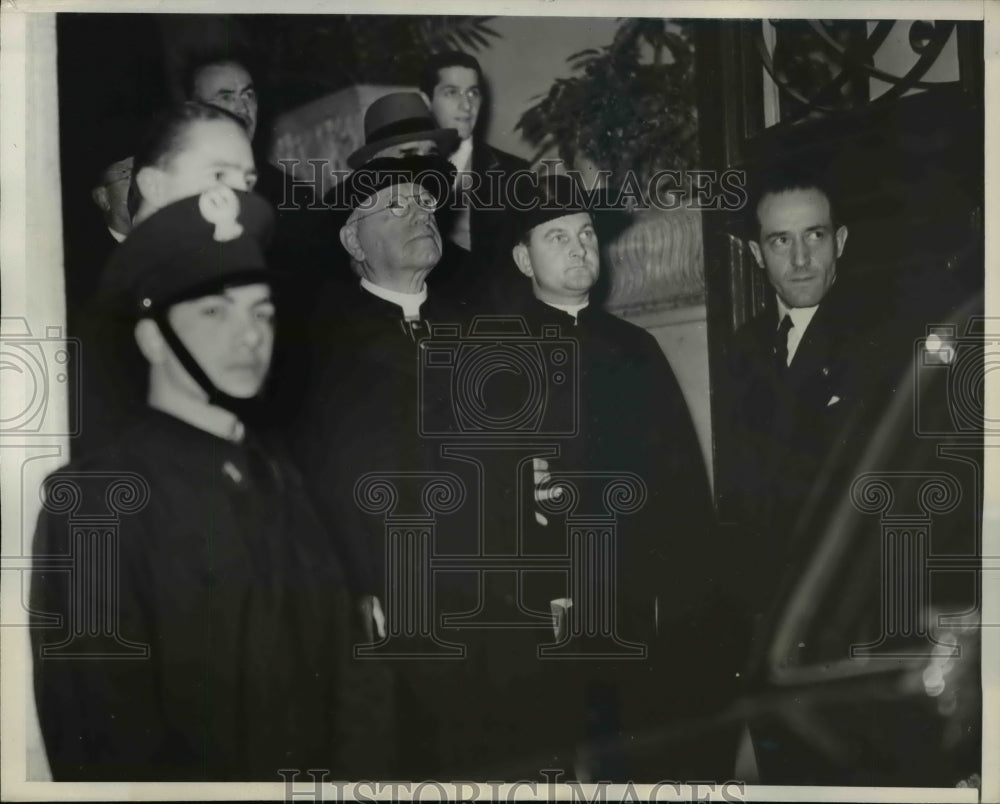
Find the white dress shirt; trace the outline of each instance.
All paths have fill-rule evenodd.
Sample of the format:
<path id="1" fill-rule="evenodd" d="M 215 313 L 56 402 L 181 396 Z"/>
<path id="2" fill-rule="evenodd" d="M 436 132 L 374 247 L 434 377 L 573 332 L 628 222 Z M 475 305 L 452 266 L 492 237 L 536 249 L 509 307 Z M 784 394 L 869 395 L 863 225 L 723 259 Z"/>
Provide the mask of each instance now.
<path id="1" fill-rule="evenodd" d="M 785 315 L 789 315 L 793 325 L 787 336 L 787 365 L 790 365 L 806 330 L 818 309 L 818 305 L 800 308 L 788 308 L 779 297 L 777 303 L 779 324 Z"/>

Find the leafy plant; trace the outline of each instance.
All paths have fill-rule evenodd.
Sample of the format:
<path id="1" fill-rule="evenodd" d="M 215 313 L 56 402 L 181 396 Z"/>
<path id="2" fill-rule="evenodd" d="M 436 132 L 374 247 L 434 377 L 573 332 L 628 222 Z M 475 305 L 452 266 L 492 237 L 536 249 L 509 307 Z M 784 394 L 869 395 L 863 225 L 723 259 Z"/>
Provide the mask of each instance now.
<path id="1" fill-rule="evenodd" d="M 537 149 L 536 159 L 555 145 L 567 164 L 582 155 L 612 173 L 612 181 L 620 186 L 632 171 L 645 189 L 647 179 L 661 168 L 683 170 L 697 164 L 697 119 L 695 109 L 694 63 L 691 24 L 659 19 L 622 19 L 612 43 L 600 49 L 589 49 L 574 54 L 567 59 L 576 75 L 556 80 L 546 95 L 522 115 L 516 127 Z"/>

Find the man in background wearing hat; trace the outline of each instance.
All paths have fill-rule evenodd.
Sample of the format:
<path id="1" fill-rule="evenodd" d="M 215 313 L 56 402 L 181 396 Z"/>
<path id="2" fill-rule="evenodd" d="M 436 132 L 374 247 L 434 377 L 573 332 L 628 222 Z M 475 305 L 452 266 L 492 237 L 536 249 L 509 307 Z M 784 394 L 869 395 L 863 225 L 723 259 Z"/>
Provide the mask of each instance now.
<path id="1" fill-rule="evenodd" d="M 409 92 L 393 92 L 376 99 L 367 109 L 364 116 L 364 144 L 348 156 L 347 163 L 352 170 L 358 170 L 374 159 L 437 155 L 447 157 L 459 143 L 456 129 L 438 127 L 420 94 Z M 345 197 L 345 190 L 349 185 L 345 183 L 330 189 L 324 199 L 325 205 L 335 208 L 338 214 L 346 217 L 350 212 L 350 199 Z M 450 243 L 442 239 L 442 250 L 434 280 L 428 279 L 437 287 L 440 283 L 435 281 L 439 271 L 453 260 Z M 343 221 L 339 218 L 334 226 L 338 233 Z"/>
<path id="2" fill-rule="evenodd" d="M 131 227 L 131 217 L 127 203 L 132 172 L 135 144 L 132 134 L 135 124 L 134 119 L 116 116 L 103 120 L 101 134 L 94 137 L 78 167 L 85 171 L 74 183 L 72 173 L 62 178 L 65 183 L 63 242 L 67 301 L 71 327 L 75 325 L 75 313 L 93 294 L 98 284 L 101 270 L 116 245 L 126 237 Z"/>
<path id="3" fill-rule="evenodd" d="M 348 740 L 337 731 L 358 718 L 343 709 L 343 671 L 349 643 L 349 617 L 340 563 L 290 461 L 244 426 L 239 411 L 258 393 L 267 376 L 273 340 L 273 309 L 263 253 L 274 217 L 268 205 L 256 195 L 219 188 L 165 206 L 138 225 L 114 255 L 99 295 L 108 315 L 128 321 L 149 372 L 148 408 L 139 420 L 105 448 L 50 476 L 35 538 L 32 595 L 35 694 L 50 765 L 55 780 L 144 781 L 277 781 L 283 768 L 338 768 L 338 749 Z M 115 517 L 106 553 L 78 529 L 79 516 Z M 60 555 L 78 558 L 72 572 L 57 566 Z M 88 586 L 87 579 L 108 571 L 107 583 Z"/>
<path id="4" fill-rule="evenodd" d="M 711 504 L 705 466 L 685 400 L 664 354 L 650 333 L 594 306 L 589 295 L 599 276 L 599 246 L 593 222 L 576 185 L 566 176 L 548 176 L 538 184 L 533 204 L 517 216 L 519 237 L 510 254 L 526 281 L 521 293 L 504 312 L 522 315 L 533 335 L 540 335 L 544 325 L 558 325 L 562 336 L 576 340 L 579 364 L 578 435 L 560 441 L 561 455 L 549 462 L 555 484 L 561 472 L 631 472 L 643 478 L 648 496 L 639 512 L 621 518 L 617 527 L 617 635 L 627 642 L 647 645 L 645 660 L 581 664 L 577 669 L 585 676 L 594 738 L 605 745 L 594 761 L 595 778 L 650 779 L 655 772 L 675 779 L 685 766 L 656 766 L 655 730 L 682 713 L 685 703 L 699 697 L 673 684 L 677 677 L 689 682 L 695 675 L 673 674 L 672 667 L 686 667 L 701 631 L 696 626 L 711 598 L 710 539 Z"/>
<path id="5" fill-rule="evenodd" d="M 374 159 L 437 155 L 445 157 L 457 146 L 458 136 L 454 129 L 438 128 L 420 95 L 410 92 L 394 92 L 376 99 L 367 109 L 364 116 L 364 131 L 365 143 L 347 157 L 348 166 L 356 172 Z M 350 182 L 344 180 L 327 191 L 323 200 L 325 207 L 334 210 L 333 217 L 324 216 L 324 241 L 347 259 L 350 255 L 341 251 L 340 244 L 334 242 L 351 210 Z M 333 274 L 354 284 L 357 274 L 352 270 L 348 259 L 341 270 L 336 265 Z M 338 254 L 323 254 L 323 262 L 336 262 Z M 331 273 L 327 263 L 322 270 L 328 277 Z"/>
<path id="6" fill-rule="evenodd" d="M 324 197 L 322 210 L 307 208 L 285 212 L 279 223 L 277 261 L 296 273 L 301 280 L 284 290 L 279 310 L 279 325 L 285 336 L 278 348 L 275 369 L 278 380 L 272 387 L 268 402 L 269 416 L 279 421 L 288 418 L 301 402 L 303 381 L 309 373 L 309 354 L 314 351 L 311 321 L 322 321 L 332 314 L 331 303 L 338 309 L 344 309 L 343 299 L 365 299 L 356 292 L 359 275 L 352 265 L 351 256 L 339 242 L 340 231 L 351 212 L 349 192 L 350 183 L 346 180 L 328 190 Z M 355 171 L 376 159 L 446 154 L 458 143 L 455 130 L 437 128 L 420 95 L 410 92 L 396 92 L 380 97 L 367 108 L 364 118 L 365 144 L 347 156 L 348 165 Z M 440 253 L 434 264 L 441 263 Z"/>
<path id="7" fill-rule="evenodd" d="M 131 180 L 133 165 L 133 156 L 127 156 L 108 165 L 102 174 L 99 183 L 92 189 L 91 197 L 101 212 L 109 234 L 112 240 L 119 243 L 123 241 L 131 229 L 132 224 L 128 209 L 128 190 Z"/>
<path id="8" fill-rule="evenodd" d="M 447 157 L 458 144 L 458 132 L 453 128 L 442 128 L 437 125 L 420 95 L 410 92 L 398 92 L 385 95 L 373 102 L 365 112 L 364 121 L 365 144 L 350 155 L 347 161 L 352 170 L 357 170 L 375 158 L 384 157 L 400 158 L 406 156 L 437 154 Z"/>

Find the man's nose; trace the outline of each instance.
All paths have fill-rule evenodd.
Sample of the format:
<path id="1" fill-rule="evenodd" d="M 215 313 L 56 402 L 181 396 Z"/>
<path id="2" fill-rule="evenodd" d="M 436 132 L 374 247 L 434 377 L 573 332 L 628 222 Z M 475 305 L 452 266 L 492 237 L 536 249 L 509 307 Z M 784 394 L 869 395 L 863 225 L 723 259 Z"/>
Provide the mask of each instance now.
<path id="1" fill-rule="evenodd" d="M 424 222 L 433 216 L 431 211 L 415 201 L 410 201 L 410 213 L 416 221 Z"/>
<path id="2" fill-rule="evenodd" d="M 246 318 L 241 323 L 237 336 L 238 343 L 250 349 L 255 349 L 261 344 L 264 338 L 264 324 L 252 318 Z"/>
<path id="3" fill-rule="evenodd" d="M 798 268 L 807 266 L 810 258 L 809 250 L 805 242 L 797 239 L 792 242 L 791 261 L 793 266 Z"/>
<path id="4" fill-rule="evenodd" d="M 464 111 L 468 111 L 471 107 L 471 101 L 469 97 L 464 94 L 459 94 L 459 108 Z"/>
<path id="5" fill-rule="evenodd" d="M 235 171 L 226 177 L 224 183 L 232 189 L 247 192 L 251 189 L 246 175 L 238 172 L 239 171 Z"/>

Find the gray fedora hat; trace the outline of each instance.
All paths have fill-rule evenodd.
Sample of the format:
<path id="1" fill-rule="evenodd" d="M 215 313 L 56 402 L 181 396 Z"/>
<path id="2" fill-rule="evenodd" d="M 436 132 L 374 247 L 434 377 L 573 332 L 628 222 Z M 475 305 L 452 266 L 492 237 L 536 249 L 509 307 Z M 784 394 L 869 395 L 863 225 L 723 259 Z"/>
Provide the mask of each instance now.
<path id="1" fill-rule="evenodd" d="M 438 128 L 436 122 L 419 94 L 412 92 L 398 92 L 388 94 L 374 101 L 366 110 L 364 119 L 365 145 L 353 152 L 346 160 L 351 169 L 357 169 L 384 148 L 401 143 L 426 139 L 435 140 L 442 155 L 447 156 L 458 144 L 458 134 L 456 130 Z"/>

